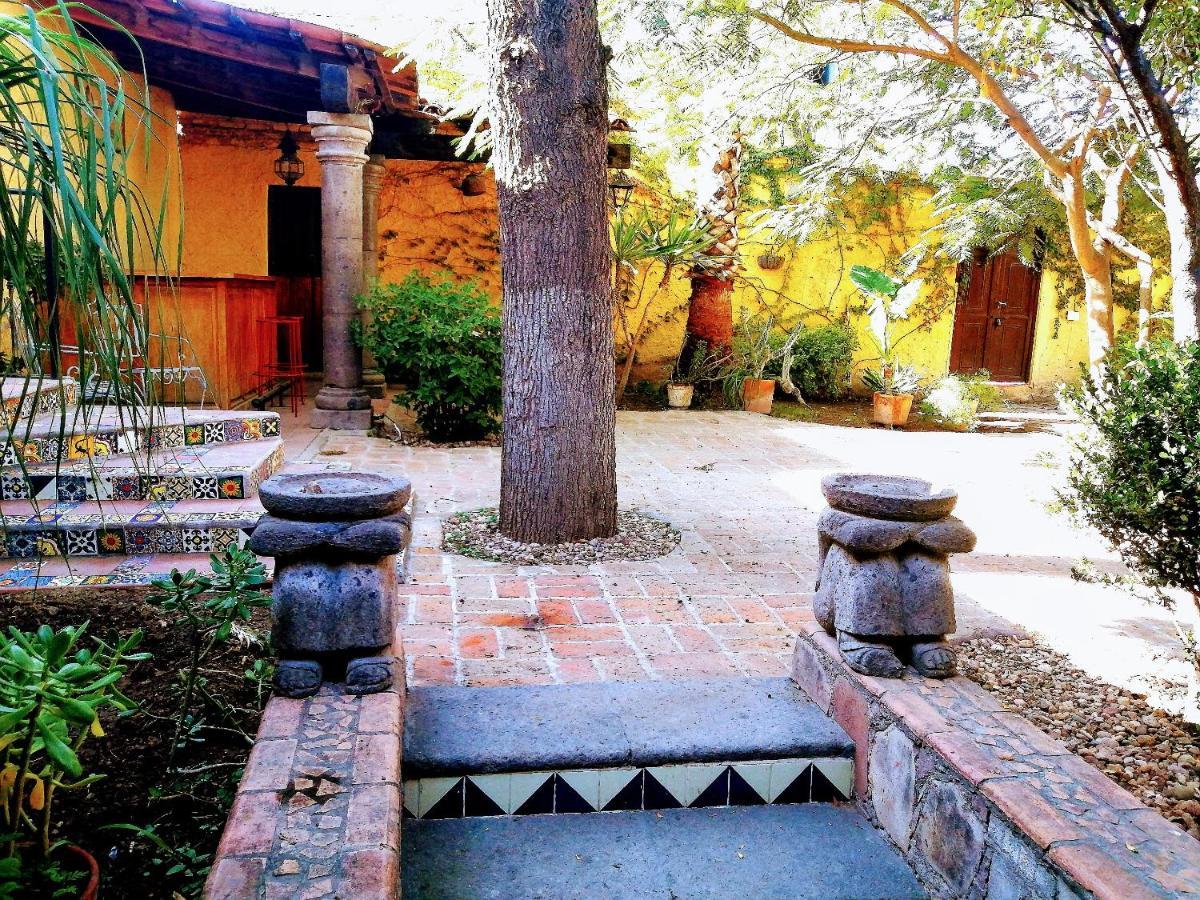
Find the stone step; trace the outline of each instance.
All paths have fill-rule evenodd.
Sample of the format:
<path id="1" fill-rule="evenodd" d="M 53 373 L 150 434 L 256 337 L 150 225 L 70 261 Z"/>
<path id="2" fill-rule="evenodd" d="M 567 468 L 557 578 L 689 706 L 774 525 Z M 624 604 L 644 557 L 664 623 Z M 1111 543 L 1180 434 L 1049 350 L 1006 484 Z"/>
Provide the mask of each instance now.
<path id="1" fill-rule="evenodd" d="M 0 500 L 33 499 L 46 502 L 80 502 L 88 500 L 209 499 L 239 500 L 256 496 L 259 484 L 282 467 L 284 459 L 283 441 L 277 437 L 262 440 L 225 442 L 63 462 L 7 468 L 0 477 Z"/>
<path id="2" fill-rule="evenodd" d="M 404 735 L 404 816 L 420 819 L 799 803 L 848 800 L 853 792 L 853 744 L 845 732 L 800 693 L 788 678 L 764 678 L 611 683 L 490 688 L 419 687 L 409 690 Z"/>
<path id="3" fill-rule="evenodd" d="M 20 421 L 29 421 L 40 415 L 74 407 L 78 400 L 78 383 L 72 378 L 57 379 L 17 376 L 0 377 L 0 401 L 3 405 L 2 424 L 9 427 Z"/>
<path id="4" fill-rule="evenodd" d="M 195 554 L 140 554 L 127 556 L 56 557 L 44 559 L 9 560 L 10 566 L 0 566 L 0 596 L 6 593 L 48 589 L 67 592 L 84 591 L 91 597 L 98 589 L 116 589 L 143 586 L 175 569 L 182 571 L 193 569 L 202 574 L 211 574 L 208 556 Z M 270 577 L 273 560 L 262 560 Z M 52 598 L 47 596 L 46 602 L 52 602 Z"/>
<path id="5" fill-rule="evenodd" d="M 114 556 L 153 553 L 211 553 L 242 545 L 263 512 L 256 498 L 228 501 L 196 500 L 166 501 L 90 501 L 78 503 L 19 501 L 0 501 L 0 510 L 3 514 L 3 554 L 13 558 Z"/>
<path id="6" fill-rule="evenodd" d="M 897 900 L 927 896 L 895 850 L 853 809 L 810 803 L 802 806 L 691 809 L 563 817 L 539 816 L 409 822 L 404 827 L 402 845 L 402 894 L 406 900 L 430 900 L 492 897 L 531 898 L 655 898 L 789 900 Z"/>
<path id="7" fill-rule="evenodd" d="M 238 442 L 267 440 L 280 437 L 280 420 L 277 413 L 201 410 L 172 407 L 137 412 L 125 407 L 106 406 L 89 408 L 73 407 L 65 416 L 60 412 L 45 413 L 11 428 L 4 441 L 3 466 L 19 468 L 19 460 L 28 465 L 133 454 L 140 450 L 203 446 Z"/>

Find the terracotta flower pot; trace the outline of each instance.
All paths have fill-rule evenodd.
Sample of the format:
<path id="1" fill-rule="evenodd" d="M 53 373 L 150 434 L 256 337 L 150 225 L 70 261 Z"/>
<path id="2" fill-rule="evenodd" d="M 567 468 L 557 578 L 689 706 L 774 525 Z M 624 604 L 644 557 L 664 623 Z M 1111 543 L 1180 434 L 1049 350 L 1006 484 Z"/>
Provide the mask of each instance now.
<path id="1" fill-rule="evenodd" d="M 668 384 L 667 388 L 668 404 L 670 408 L 679 409 L 685 409 L 689 408 L 693 400 L 694 386 L 689 384 Z"/>
<path id="2" fill-rule="evenodd" d="M 55 851 L 60 857 L 64 857 L 64 863 L 70 867 L 86 873 L 80 889 L 79 900 L 97 900 L 100 881 L 100 873 L 98 863 L 91 853 L 73 844 L 63 844 Z"/>
<path id="3" fill-rule="evenodd" d="M 747 411 L 764 414 L 770 414 L 773 403 L 773 397 L 776 383 L 774 379 L 763 379 L 747 378 L 743 380 L 742 391 L 743 408 Z"/>
<path id="4" fill-rule="evenodd" d="M 907 423 L 913 400 L 913 394 L 884 394 L 877 392 L 873 394 L 873 422 L 890 427 L 897 426 L 903 426 Z"/>

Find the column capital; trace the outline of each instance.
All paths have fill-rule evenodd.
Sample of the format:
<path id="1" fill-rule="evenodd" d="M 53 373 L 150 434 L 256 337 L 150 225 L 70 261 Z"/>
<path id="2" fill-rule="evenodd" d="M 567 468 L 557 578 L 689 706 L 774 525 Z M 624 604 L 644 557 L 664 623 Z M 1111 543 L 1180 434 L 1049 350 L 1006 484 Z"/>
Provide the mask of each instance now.
<path id="1" fill-rule="evenodd" d="M 312 135 L 318 146 L 316 156 L 321 163 L 344 164 L 363 166 L 369 157 L 365 151 L 373 133 L 373 124 L 370 116 L 362 114 L 330 113 L 319 111 L 309 111 L 307 117 Z"/>

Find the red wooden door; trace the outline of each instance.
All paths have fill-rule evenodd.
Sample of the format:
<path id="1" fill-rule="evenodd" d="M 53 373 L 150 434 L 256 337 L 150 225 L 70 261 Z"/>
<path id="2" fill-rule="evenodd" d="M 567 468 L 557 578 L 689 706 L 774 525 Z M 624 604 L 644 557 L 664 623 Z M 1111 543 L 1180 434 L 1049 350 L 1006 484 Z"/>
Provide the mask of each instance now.
<path id="1" fill-rule="evenodd" d="M 960 264 L 958 272 L 958 291 L 949 370 L 958 373 L 973 373 L 985 368 L 998 381 L 1024 381 L 1028 379 L 1041 274 L 1039 269 L 1026 267 L 1013 252 L 981 260 L 981 253 L 970 263 Z"/>

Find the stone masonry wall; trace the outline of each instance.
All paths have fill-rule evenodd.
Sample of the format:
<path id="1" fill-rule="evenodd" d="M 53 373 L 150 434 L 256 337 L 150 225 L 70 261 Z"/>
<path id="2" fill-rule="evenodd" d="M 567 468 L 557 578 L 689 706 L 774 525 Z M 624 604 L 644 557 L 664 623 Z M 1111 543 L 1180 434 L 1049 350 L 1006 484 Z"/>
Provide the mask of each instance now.
<path id="1" fill-rule="evenodd" d="M 856 743 L 855 789 L 858 805 L 900 851 L 934 898 L 1111 898 L 1115 900 L 1200 896 L 1200 844 L 1023 718 L 1004 711 L 992 696 L 964 677 L 933 682 L 910 675 L 892 681 L 861 676 L 845 665 L 833 641 L 814 621 L 802 625 L 793 660 L 793 679 L 849 733 Z"/>

